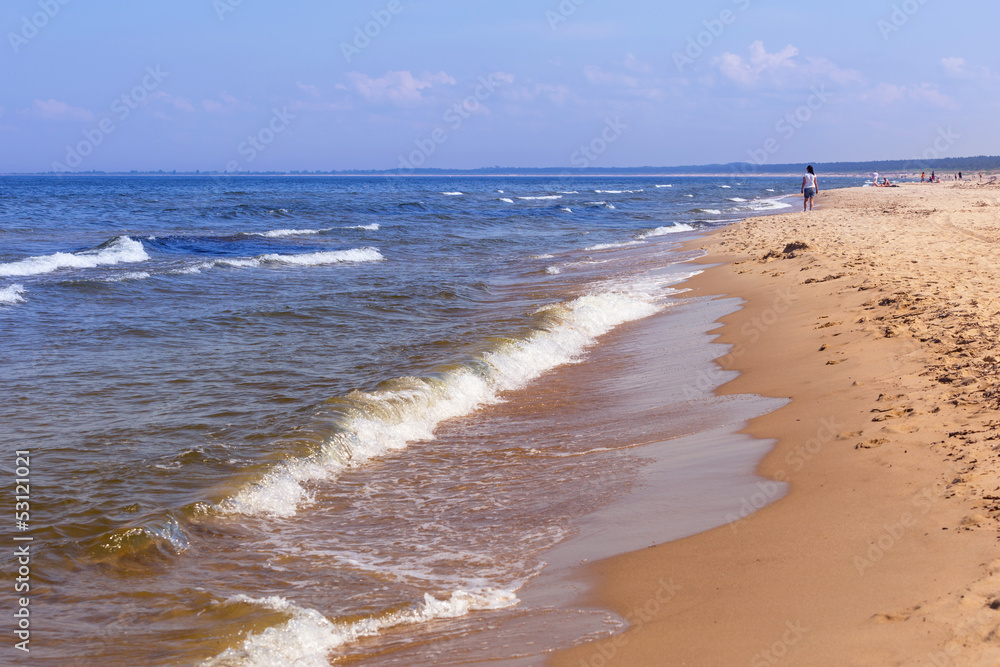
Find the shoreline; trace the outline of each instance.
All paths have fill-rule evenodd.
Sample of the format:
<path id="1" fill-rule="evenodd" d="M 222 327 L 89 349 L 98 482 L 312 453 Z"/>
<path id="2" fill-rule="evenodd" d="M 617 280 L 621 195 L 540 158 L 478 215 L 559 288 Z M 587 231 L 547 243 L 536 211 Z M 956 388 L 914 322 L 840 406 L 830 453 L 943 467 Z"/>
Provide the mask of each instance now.
<path id="1" fill-rule="evenodd" d="M 583 576 L 598 583 L 587 602 L 614 611 L 631 622 L 623 634 L 554 654 L 551 665 L 664 664 L 936 664 L 974 664 L 1000 654 L 993 632 L 999 624 L 1000 567 L 992 563 L 996 528 L 990 493 L 1000 484 L 992 453 L 992 422 L 976 392 L 988 392 L 995 359 L 982 349 L 975 349 L 977 364 L 952 358 L 992 316 L 1000 329 L 1000 312 L 976 277 L 995 282 L 983 272 L 953 280 L 970 266 L 962 244 L 998 242 L 988 229 L 999 205 L 996 188 L 913 185 L 895 189 L 858 188 L 823 193 L 813 214 L 794 212 L 751 218 L 691 242 L 709 252 L 700 264 L 718 264 L 686 283 L 694 296 L 741 297 L 745 307 L 720 319 L 719 342 L 734 346 L 716 364 L 741 375 L 716 391 L 720 394 L 750 393 L 792 400 L 787 406 L 753 420 L 744 433 L 778 442 L 756 468 L 760 476 L 792 485 L 780 500 L 766 481 L 742 503 L 733 523 L 687 538 L 599 561 L 581 569 Z M 784 254 L 785 245 L 802 240 L 810 247 Z M 948 326 L 968 333 L 949 340 Z M 960 313 L 963 298 L 972 312 Z"/>

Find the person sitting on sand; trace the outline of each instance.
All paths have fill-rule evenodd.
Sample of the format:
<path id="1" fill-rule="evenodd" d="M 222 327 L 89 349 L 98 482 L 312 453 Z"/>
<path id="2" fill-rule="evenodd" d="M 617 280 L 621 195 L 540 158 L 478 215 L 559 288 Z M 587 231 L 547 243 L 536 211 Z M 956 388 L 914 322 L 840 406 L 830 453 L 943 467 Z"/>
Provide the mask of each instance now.
<path id="1" fill-rule="evenodd" d="M 807 172 L 803 177 L 801 191 L 804 196 L 803 209 L 805 211 L 807 207 L 811 211 L 813 207 L 813 200 L 818 190 L 818 182 L 811 164 L 807 168 Z"/>

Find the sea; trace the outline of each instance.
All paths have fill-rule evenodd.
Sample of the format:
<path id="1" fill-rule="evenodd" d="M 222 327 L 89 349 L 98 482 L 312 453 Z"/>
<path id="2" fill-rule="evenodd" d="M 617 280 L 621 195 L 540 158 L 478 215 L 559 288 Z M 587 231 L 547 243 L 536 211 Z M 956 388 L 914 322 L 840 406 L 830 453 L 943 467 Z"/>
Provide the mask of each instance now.
<path id="1" fill-rule="evenodd" d="M 628 621 L 585 602 L 588 584 L 575 575 L 581 563 L 722 525 L 744 515 L 750 499 L 781 495 L 752 474 L 770 444 L 737 433 L 747 420 L 783 404 L 777 398 L 715 396 L 712 390 L 733 375 L 712 362 L 727 349 L 713 342 L 714 321 L 739 307 L 738 300 L 687 297 L 685 281 L 703 269 L 682 242 L 749 216 L 790 211 L 801 205 L 798 177 L 460 176 L 66 175 L 0 176 L 0 435 L 5 512 L 0 527 L 6 593 L 0 596 L 0 662 L 7 664 L 133 666 L 542 664 L 551 651 L 621 631 Z M 862 183 L 821 177 L 825 189 Z"/>

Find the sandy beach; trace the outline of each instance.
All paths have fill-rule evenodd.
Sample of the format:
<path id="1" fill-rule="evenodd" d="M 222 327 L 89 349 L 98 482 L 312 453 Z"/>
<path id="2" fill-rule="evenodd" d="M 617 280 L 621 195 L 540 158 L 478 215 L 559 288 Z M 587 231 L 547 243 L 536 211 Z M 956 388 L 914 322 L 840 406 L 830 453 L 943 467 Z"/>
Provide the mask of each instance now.
<path id="1" fill-rule="evenodd" d="M 732 523 L 702 534 L 596 562 L 584 573 L 596 582 L 590 604 L 615 610 L 631 624 L 623 634 L 554 655 L 551 665 L 983 665 L 1000 663 L 1000 561 L 996 547 L 1000 499 L 997 410 L 1000 399 L 1000 280 L 994 270 L 1000 187 L 946 183 L 820 192 L 815 210 L 748 219 L 695 242 L 709 253 L 700 261 L 711 267 L 689 283 L 695 295 L 739 296 L 746 307 L 720 320 L 719 341 L 733 346 L 717 364 L 741 375 L 717 391 L 726 394 L 751 393 L 791 400 L 785 407 L 751 422 L 746 433 L 778 442 L 757 468 L 763 480 L 732 514 Z M 765 480 L 787 481 L 791 489 L 783 498 L 778 485 Z"/>

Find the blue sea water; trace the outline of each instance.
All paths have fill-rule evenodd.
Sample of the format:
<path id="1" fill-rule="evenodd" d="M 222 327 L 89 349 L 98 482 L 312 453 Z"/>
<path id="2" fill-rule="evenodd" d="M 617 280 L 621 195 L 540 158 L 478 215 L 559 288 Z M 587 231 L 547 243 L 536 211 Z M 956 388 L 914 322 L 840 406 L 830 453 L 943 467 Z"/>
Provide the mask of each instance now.
<path id="1" fill-rule="evenodd" d="M 322 664 L 347 655 L 379 665 L 413 644 L 488 632 L 493 621 L 519 606 L 518 591 L 544 568 L 544 553 L 574 532 L 574 519 L 595 510 L 638 462 L 619 457 L 590 485 L 571 485 L 615 448 L 604 424 L 567 423 L 571 408 L 538 409 L 543 421 L 514 430 L 516 408 L 552 370 L 583 363 L 615 328 L 665 312 L 692 269 L 677 242 L 738 219 L 800 206 L 795 179 L 752 177 L 373 177 L 72 175 L 0 177 L 0 382 L 5 406 L 0 435 L 12 480 L 15 451 L 30 451 L 32 545 L 33 664 Z M 486 417 L 504 408 L 504 429 Z M 12 524 L 1 528 L 8 545 L 17 533 Z M 543 502 L 557 486 L 561 503 Z"/>

